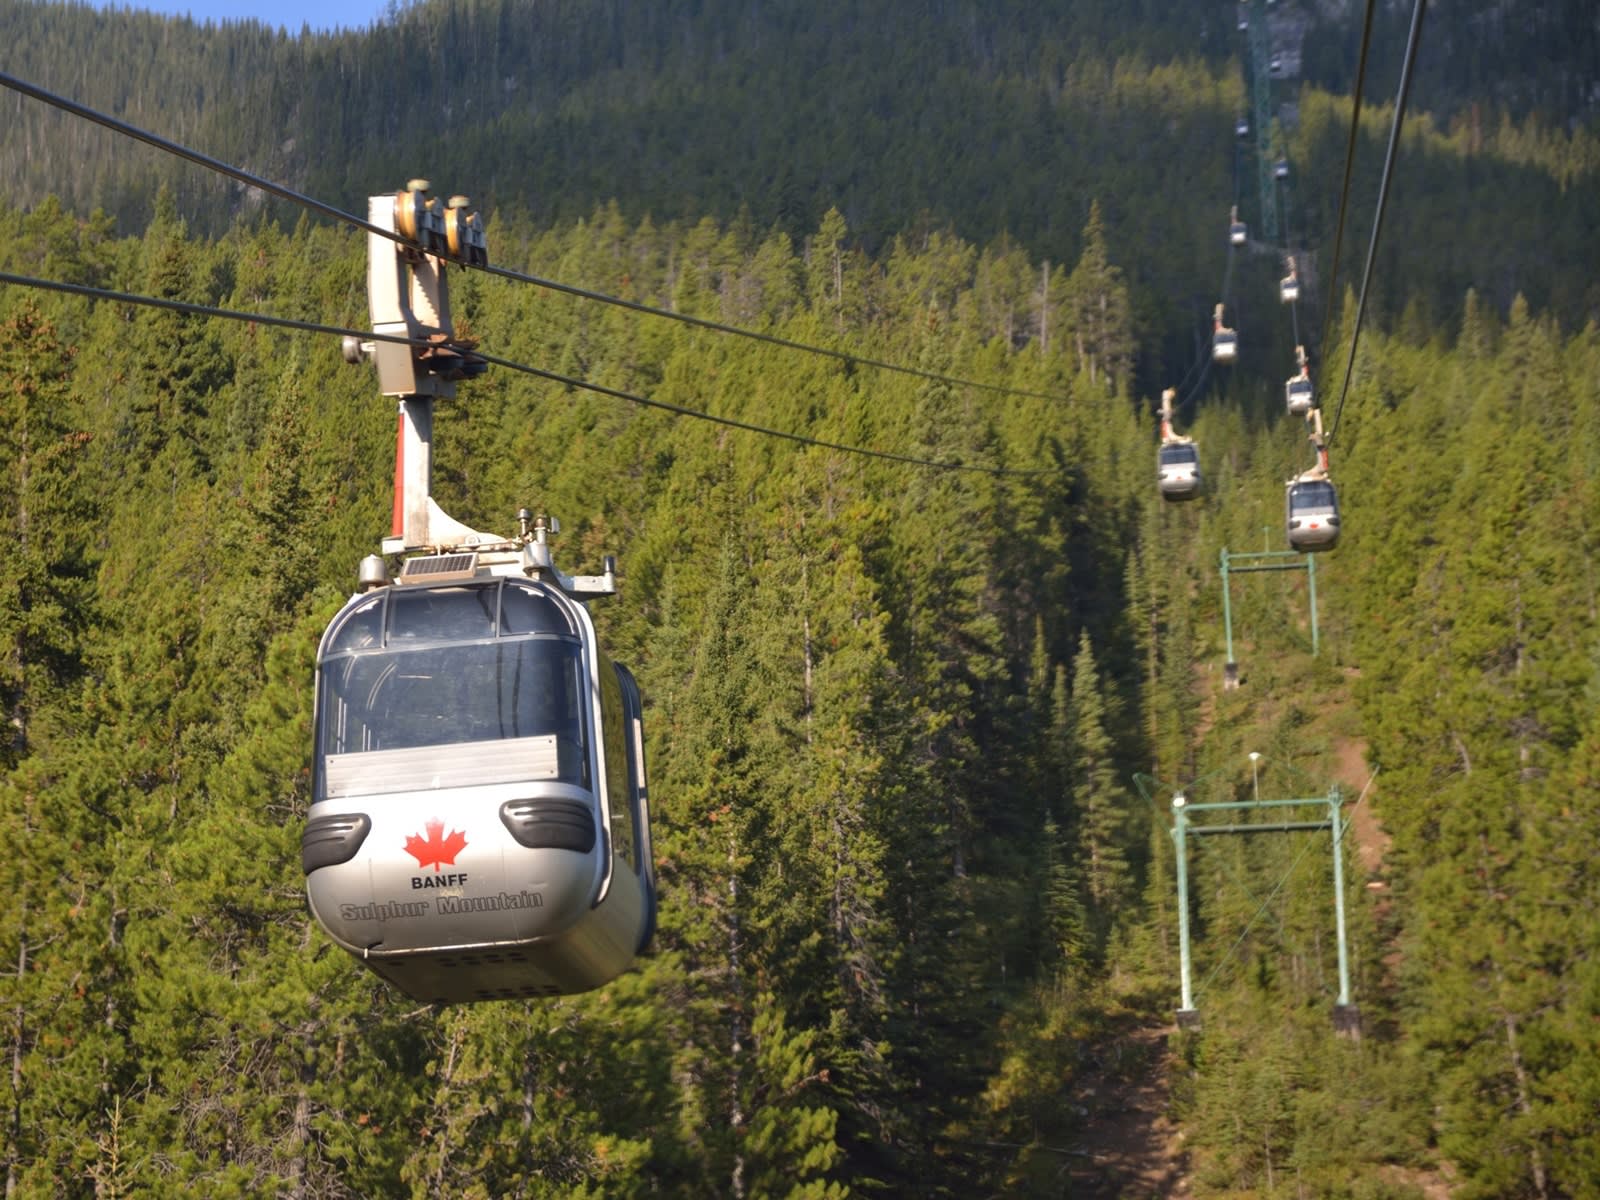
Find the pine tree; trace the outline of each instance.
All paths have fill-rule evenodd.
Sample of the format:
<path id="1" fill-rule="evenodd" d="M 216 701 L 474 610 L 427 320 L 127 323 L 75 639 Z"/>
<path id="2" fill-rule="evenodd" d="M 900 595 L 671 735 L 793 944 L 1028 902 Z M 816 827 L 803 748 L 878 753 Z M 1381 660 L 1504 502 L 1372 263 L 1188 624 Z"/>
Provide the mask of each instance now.
<path id="1" fill-rule="evenodd" d="M 1080 883 L 1080 873 L 1054 819 L 1047 817 L 1040 842 L 1044 858 L 1042 884 L 1047 945 L 1047 961 L 1054 961 L 1057 972 L 1084 972 L 1084 957 L 1090 948 L 1089 926 Z"/>
<path id="2" fill-rule="evenodd" d="M 1067 335 L 1075 348 L 1079 370 L 1087 373 L 1092 384 L 1102 385 L 1109 391 L 1119 391 L 1126 386 L 1136 349 L 1133 342 L 1130 298 L 1119 269 L 1110 262 L 1099 200 L 1092 202 L 1083 234 L 1083 252 L 1067 281 L 1065 302 Z"/>
<path id="3" fill-rule="evenodd" d="M 662 883 L 680 897 L 675 918 L 664 913 L 662 933 L 706 965 L 689 1002 L 674 1018 L 680 1048 L 675 1069 L 692 1075 L 698 1083 L 683 1104 L 710 1122 L 692 1134 L 702 1184 L 738 1196 L 748 1194 L 750 1165 L 739 1139 L 751 1115 L 745 1105 L 759 1069 L 751 1043 L 754 1005 L 750 979 L 751 957 L 759 943 L 751 921 L 752 891 L 765 865 L 771 813 L 761 787 L 764 764 L 759 752 L 760 692 L 749 622 L 748 580 L 743 569 L 739 545 L 731 531 L 725 536 L 707 612 L 707 634 L 696 653 L 692 681 L 671 715 L 677 734 L 656 789 L 674 797 L 667 818 L 684 832 L 671 842 L 663 840 Z"/>
<path id="4" fill-rule="evenodd" d="M 1072 739 L 1071 774 L 1075 837 L 1085 898 L 1094 915 L 1097 949 L 1103 952 L 1111 929 L 1132 882 L 1125 846 L 1127 834 L 1127 797 L 1118 784 L 1110 737 L 1106 731 L 1107 713 L 1093 650 L 1086 631 L 1081 636 L 1073 665 L 1070 716 Z"/>
<path id="5" fill-rule="evenodd" d="M 9 382 L 0 398 L 0 462 L 5 463 L 3 485 L 7 519 L 0 531 L 0 551 L 9 565 L 0 584 L 0 711 L 6 724 L 6 736 L 0 740 L 0 765 L 10 770 L 30 750 L 35 714 L 73 674 L 87 616 L 85 545 L 76 521 L 79 464 L 88 435 L 68 425 L 72 352 L 57 341 L 54 327 L 28 302 L 0 328 L 0 376 Z"/>
<path id="6" fill-rule="evenodd" d="M 214 394 L 226 379 L 226 368 L 216 333 L 193 318 L 165 310 L 142 310 L 135 319 L 142 335 L 135 341 L 136 369 L 117 449 L 139 468 L 154 468 L 158 459 L 170 460 L 163 469 L 178 487 L 186 480 L 206 475 L 211 467 L 211 452 L 202 423 Z M 197 302 L 199 266 L 170 192 L 163 190 L 157 198 L 155 217 L 144 241 L 142 273 L 146 293 L 162 299 Z"/>
<path id="7" fill-rule="evenodd" d="M 866 300 L 861 276 L 865 269 L 859 254 L 848 247 L 849 229 L 838 208 L 829 208 L 808 247 L 806 265 L 807 287 L 812 312 L 827 318 L 835 332 L 840 333 L 860 326 Z"/>

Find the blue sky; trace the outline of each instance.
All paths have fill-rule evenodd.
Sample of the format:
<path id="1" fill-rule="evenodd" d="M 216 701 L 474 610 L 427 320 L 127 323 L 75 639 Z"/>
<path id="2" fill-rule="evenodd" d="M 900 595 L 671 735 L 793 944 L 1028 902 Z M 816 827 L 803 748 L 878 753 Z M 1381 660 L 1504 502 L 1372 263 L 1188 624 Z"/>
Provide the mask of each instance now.
<path id="1" fill-rule="evenodd" d="M 290 33 L 298 33 L 306 23 L 314 30 L 331 31 L 337 28 L 361 29 L 384 17 L 391 9 L 391 0 L 94 0 L 95 7 L 140 10 L 178 16 L 188 15 L 198 22 L 251 19 L 286 28 Z M 396 7 L 407 7 L 403 0 Z"/>

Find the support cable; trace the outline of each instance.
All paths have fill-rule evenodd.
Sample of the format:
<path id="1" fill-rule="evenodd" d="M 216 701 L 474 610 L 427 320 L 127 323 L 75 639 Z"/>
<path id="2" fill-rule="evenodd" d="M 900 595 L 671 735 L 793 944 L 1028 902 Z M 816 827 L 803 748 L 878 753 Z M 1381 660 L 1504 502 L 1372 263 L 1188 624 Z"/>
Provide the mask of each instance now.
<path id="1" fill-rule="evenodd" d="M 1341 249 L 1348 209 L 1355 154 L 1358 139 L 1363 92 L 1376 4 L 1376 0 L 1367 0 L 1367 4 L 1356 80 L 1354 85 L 1352 116 L 1346 151 L 1342 185 L 1336 225 L 1336 235 L 1330 265 L 1328 291 L 1329 298 L 1320 345 L 1326 347 L 1329 343 L 1333 317 L 1338 301 L 1336 290 Z"/>
<path id="2" fill-rule="evenodd" d="M 473 264 L 444 252 L 435 255 L 445 261 L 505 279 L 727 335 L 828 358 L 854 366 L 868 367 L 935 382 L 1026 398 L 1060 401 L 1063 395 L 956 377 L 786 338 L 669 310 L 493 265 Z M 403 236 L 340 209 L 68 99 L 0 71 L 0 85 L 20 93 L 336 221 L 405 245 L 411 244 Z"/>
<path id="3" fill-rule="evenodd" d="M 522 363 L 475 351 L 476 357 L 511 370 L 662 411 L 807 446 L 939 470 L 972 472 L 1004 477 L 1028 477 L 1059 474 L 1059 468 L 1000 468 L 931 460 L 814 438 L 724 417 L 551 372 Z M 92 299 L 150 307 L 192 315 L 273 326 L 298 331 L 401 344 L 424 348 L 433 344 L 429 339 L 377 333 L 270 315 L 224 309 L 218 307 L 0 272 L 0 283 L 80 296 Z"/>
<path id="4" fill-rule="evenodd" d="M 0 85 L 73 115 L 240 182 L 342 223 L 382 236 L 401 244 L 408 244 L 403 236 L 312 198 L 170 140 L 51 92 L 1 71 Z"/>
<path id="5" fill-rule="evenodd" d="M 1330 448 L 1338 430 L 1343 407 L 1352 380 L 1362 322 L 1385 212 L 1389 185 L 1392 175 L 1405 113 L 1412 72 L 1420 40 L 1420 31 L 1426 8 L 1426 0 L 1416 0 L 1397 94 L 1396 107 L 1382 173 L 1374 221 L 1362 278 L 1347 364 L 1340 395 L 1326 443 Z"/>
<path id="6" fill-rule="evenodd" d="M 1209 335 L 1202 339 L 1198 352 L 1174 389 L 1179 394 L 1173 410 L 1175 414 L 1181 412 L 1195 403 L 1204 392 L 1210 376 L 1213 360 L 1211 339 Z M 1231 307 L 1231 293 L 1235 262 L 1235 249 L 1230 239 L 1227 251 L 1223 278 L 1218 294 L 1226 307 Z M 1193 387 L 1185 395 L 1185 389 L 1197 370 L 1200 374 Z M 1238 160 L 1238 154 L 1236 149 L 1236 167 Z M 1236 173 L 1236 196 L 1237 192 L 1237 177 Z"/>
<path id="7" fill-rule="evenodd" d="M 1203 347 L 1203 353 L 1196 361 L 1196 365 L 1200 367 L 1200 374 L 1186 398 L 1182 397 L 1174 407 L 1175 413 L 1198 400 L 1207 388 L 1214 363 L 1209 345 Z"/>
<path id="8" fill-rule="evenodd" d="M 1174 391 L 1178 393 L 1178 398 L 1172 407 L 1174 415 L 1181 413 L 1195 402 L 1204 389 L 1207 372 L 1202 370 L 1203 360 L 1198 354 L 1184 375 L 1174 387 Z M 1201 371 L 1200 377 L 1196 382 L 1194 388 L 1185 393 L 1185 389 L 1197 370 Z M 1192 422 L 1193 417 L 1186 418 Z"/>
<path id="9" fill-rule="evenodd" d="M 1033 390 L 957 377 L 785 338 L 779 336 L 657 307 L 529 274 L 491 265 L 472 268 L 487 274 L 650 316 L 658 317 L 693 327 L 831 359 L 849 366 L 877 369 L 927 381 L 1017 397 L 1061 402 L 1063 394 Z"/>

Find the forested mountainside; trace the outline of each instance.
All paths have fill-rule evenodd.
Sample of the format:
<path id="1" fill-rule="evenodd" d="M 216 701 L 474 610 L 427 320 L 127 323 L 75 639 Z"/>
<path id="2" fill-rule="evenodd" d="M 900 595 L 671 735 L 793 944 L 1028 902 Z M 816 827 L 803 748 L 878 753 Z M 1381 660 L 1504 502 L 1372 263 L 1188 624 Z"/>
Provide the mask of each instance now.
<path id="1" fill-rule="evenodd" d="M 1417 62 L 1417 86 L 1431 110 L 1449 119 L 1476 120 L 1487 110 L 1501 110 L 1519 117 L 1536 113 L 1557 126 L 1587 124 L 1592 130 L 1600 105 L 1600 29 L 1591 6 L 1579 0 L 1537 0 L 1511 5 L 1494 0 L 1454 0 L 1447 4 L 1430 7 L 1426 19 L 1427 40 Z M 1305 73 L 1309 81 L 1337 92 L 1350 90 L 1353 35 L 1359 27 L 1359 5 L 1352 0 L 1337 0 L 1308 6 L 1304 38 Z M 1398 77 L 1412 9 L 1404 4 L 1380 4 L 1373 37 L 1372 65 L 1383 79 Z"/>
<path id="2" fill-rule="evenodd" d="M 295 853 L 306 803 L 310 658 L 316 638 L 387 519 L 393 409 L 327 340 L 7 292 L 9 510 L 6 701 L 16 729 L 4 793 L 6 852 L 19 869 L 6 915 L 8 1045 L 16 1065 L 7 1117 L 9 1177 L 25 1196 L 68 1186 L 172 1194 L 844 1194 L 847 1189 L 937 1191 L 999 1176 L 984 1090 L 1002 1055 L 1008 1009 L 1042 1003 L 1086 1032 L 1099 1018 L 1073 998 L 1089 972 L 1052 1000 L 1043 963 L 1104 963 L 1145 843 L 1116 764 L 1143 761 L 1129 712 L 1139 660 L 1124 613 L 1124 548 L 1141 519 L 1148 432 L 1120 396 L 1075 375 L 1072 341 L 1023 355 L 996 336 L 1027 302 L 1031 268 L 998 287 L 994 259 L 951 237 L 899 245 L 887 261 L 867 261 L 835 220 L 800 258 L 781 236 L 754 240 L 709 224 L 667 232 L 605 215 L 529 242 L 528 264 L 708 314 L 1060 395 L 993 403 L 945 386 L 871 375 L 494 283 L 465 280 L 463 314 L 489 346 L 673 402 L 920 457 L 1045 473 L 1039 477 L 932 471 L 779 444 L 496 372 L 445 411 L 441 495 L 450 511 L 489 526 L 527 502 L 567 520 L 560 553 L 574 568 L 619 550 L 626 600 L 595 608 L 615 654 L 635 666 L 648 697 L 662 901 L 659 949 L 638 971 L 590 998 L 430 1012 L 389 993 L 308 928 Z M 116 242 L 56 211 L 19 218 L 32 235 L 5 251 L 52 245 L 51 273 L 359 323 L 365 246 L 352 236 L 258 228 L 209 245 L 188 238 L 169 205 L 142 239 Z M 1063 805 L 1068 774 L 1081 774 L 1085 823 Z M 1079 883 L 1082 838 L 1106 866 Z"/>
<path id="3" fill-rule="evenodd" d="M 0 287 L 3 601 L 0 605 L 0 850 L 10 867 L 0 923 L 7 1196 L 615 1196 L 1120 1195 L 1096 1110 L 1134 1030 L 1170 1023 L 1180 974 L 1171 793 L 1216 801 L 1347 793 L 1346 914 L 1360 1037 L 1335 1035 L 1336 967 L 1326 835 L 1209 839 L 1188 861 L 1197 1027 L 1169 1033 L 1185 1185 L 1198 1197 L 1591 1197 L 1600 1178 L 1600 874 L 1582 836 L 1600 803 L 1597 673 L 1600 381 L 1590 134 L 1529 110 L 1409 127 L 1375 296 L 1347 395 L 1348 296 L 1313 360 L 1345 519 L 1339 547 L 1317 558 L 1315 655 L 1304 573 L 1236 578 L 1229 616 L 1243 687 L 1227 690 L 1218 550 L 1280 545 L 1285 478 L 1312 458 L 1280 398 L 1294 347 L 1277 246 L 1228 257 L 1223 216 L 1251 187 L 1231 124 L 1245 103 L 1232 4 L 1216 7 L 1197 46 L 1163 9 L 933 6 L 888 27 L 851 10 L 577 5 L 420 5 L 365 36 L 306 38 L 19 4 L 6 68 L 354 210 L 419 172 L 488 198 L 491 260 L 564 282 L 932 373 L 914 378 L 679 324 L 473 272 L 451 272 L 459 321 L 495 356 L 838 446 L 798 445 L 494 368 L 439 409 L 435 495 L 475 528 L 507 529 L 520 505 L 559 516 L 558 562 L 584 572 L 617 553 L 622 594 L 592 607 L 603 637 L 643 690 L 662 907 L 655 950 L 605 989 L 573 998 L 443 1008 L 411 1004 L 336 948 L 308 917 L 298 841 L 308 805 L 315 643 L 389 525 L 395 409 L 328 336 L 26 289 Z M 27 178 L 0 252 L 3 271 L 357 329 L 367 323 L 365 237 L 318 220 L 281 221 L 154 157 L 25 106 L 0 141 Z M 429 142 L 367 118 L 443 77 L 478 87 L 518 35 L 512 15 L 553 22 L 567 51 L 536 106 L 496 109 L 503 140 Z M 838 83 L 836 142 L 769 197 L 755 184 L 787 134 L 704 117 L 798 61 Z M 1287 228 L 1323 317 L 1315 267 L 1333 221 L 1347 102 L 1304 88 L 1294 109 Z M 714 129 L 703 171 L 514 175 L 547 112 L 616 156 Z M 1178 423 L 1200 443 L 1206 495 L 1175 505 L 1155 494 L 1150 388 L 1184 379 Z M 331 63 L 350 103 L 271 129 L 293 95 L 291 61 Z M 1194 333 L 1220 293 L 1242 338 L 1239 365 L 1213 369 Z M 892 80 L 990 125 L 985 154 L 938 132 L 944 108 L 905 108 Z M 145 39 L 115 72 L 83 49 L 97 37 Z M 1374 112 L 1357 179 L 1374 181 L 1387 114 Z M 261 121 L 261 158 L 216 121 L 226 105 L 240 130 Z M 206 74 L 231 52 L 245 86 Z"/>
<path id="4" fill-rule="evenodd" d="M 1327 875 L 1295 845 L 1257 841 L 1196 861 L 1196 958 L 1205 1028 L 1180 1044 L 1192 1067 L 1177 1095 L 1200 1194 L 1416 1195 L 1417 1175 L 1444 1156 L 1465 1195 L 1593 1195 L 1596 871 L 1579 832 L 1594 806 L 1595 455 L 1600 337 L 1568 335 L 1519 304 L 1504 322 L 1470 300 L 1463 329 L 1422 343 L 1370 332 L 1344 429 L 1345 541 L 1320 567 L 1324 654 L 1309 658 L 1303 587 L 1242 589 L 1235 612 L 1246 686 L 1221 692 L 1216 548 L 1250 546 L 1276 515 L 1296 439 L 1225 386 L 1202 401 L 1195 425 L 1213 474 L 1212 501 L 1166 508 L 1151 488 L 1149 423 L 1079 364 L 1071 337 L 1007 344 L 1036 267 L 942 236 L 869 260 L 834 220 L 798 249 L 710 224 L 668 231 L 604 213 L 523 243 L 528 266 L 701 313 L 1060 396 L 1005 399 L 818 362 L 493 281 L 464 280 L 465 317 L 491 348 L 668 401 L 880 449 L 1042 475 L 941 472 L 775 442 L 498 372 L 474 382 L 441 418 L 445 506 L 486 526 L 528 501 L 568 519 L 560 551 L 575 567 L 620 550 L 624 593 L 595 614 L 646 690 L 663 896 L 658 950 L 632 974 L 586 998 L 428 1011 L 377 984 L 309 925 L 295 853 L 306 803 L 311 657 L 317 636 L 386 522 L 393 412 L 327 340 L 7 289 L 5 702 L 12 722 L 0 824 L 11 872 L 5 917 L 8 1180 L 16 1195 L 636 1195 L 1053 1194 L 1059 1148 L 1094 1154 L 1065 1095 L 1101 1069 L 1119 1023 L 1173 1007 L 1177 962 L 1168 822 L 1134 775 L 1242 796 L 1246 749 L 1261 751 L 1271 794 L 1322 794 L 1338 746 L 1369 738 L 1393 849 L 1348 884 L 1363 1042 L 1331 1035 Z M 3 261 L 125 288 L 360 324 L 364 251 L 354 236 L 263 226 L 200 242 L 166 208 L 142 239 L 120 240 L 48 206 L 24 216 Z M 1075 271 L 1074 288 L 1114 297 L 1116 277 Z"/>
<path id="5" fill-rule="evenodd" d="M 615 199 L 629 221 L 747 220 L 801 239 L 835 206 L 869 250 L 914 227 L 947 228 L 981 245 L 1007 235 L 1050 263 L 1076 262 L 1090 202 L 1102 204 L 1110 248 L 1136 289 L 1143 380 L 1152 389 L 1193 350 L 1173 332 L 1205 324 L 1224 275 L 1219 228 L 1236 191 L 1255 220 L 1254 153 L 1223 148 L 1236 116 L 1255 111 L 1235 16 L 1257 8 L 1285 65 L 1270 108 L 1296 172 L 1285 197 L 1288 240 L 1308 249 L 1331 247 L 1361 6 L 1076 3 L 880 2 L 637 4 L 599 0 L 432 0 L 358 35 L 289 37 L 249 22 L 204 25 L 22 0 L 0 6 L 5 71 L 314 196 L 348 206 L 420 173 L 501 213 L 522 212 L 537 224 L 577 219 Z M 1418 72 L 1449 87 L 1417 85 L 1388 243 L 1393 257 L 1378 298 L 1394 312 L 1413 302 L 1450 325 L 1469 285 L 1502 310 L 1518 292 L 1575 328 L 1600 310 L 1584 251 L 1598 234 L 1592 195 L 1600 160 L 1592 97 L 1559 109 L 1522 103 L 1507 80 L 1595 79 L 1593 31 L 1581 33 L 1589 5 L 1520 6 L 1511 21 L 1480 4 L 1435 6 Z M 131 233 L 145 227 L 158 186 L 170 185 L 196 230 L 216 234 L 263 203 L 260 194 L 21 97 L 6 96 L 8 135 L 0 141 L 0 195 L 23 208 L 52 193 L 77 212 L 103 206 Z M 1369 74 L 1362 180 L 1376 178 L 1409 8 L 1390 6 Z M 1351 227 L 1369 228 L 1375 188 L 1356 189 Z"/>

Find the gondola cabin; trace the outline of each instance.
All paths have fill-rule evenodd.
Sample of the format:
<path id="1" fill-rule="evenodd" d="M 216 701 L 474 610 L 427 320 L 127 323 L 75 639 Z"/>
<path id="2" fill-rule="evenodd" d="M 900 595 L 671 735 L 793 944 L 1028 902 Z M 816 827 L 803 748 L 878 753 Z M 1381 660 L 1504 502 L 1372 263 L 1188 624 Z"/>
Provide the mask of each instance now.
<path id="1" fill-rule="evenodd" d="M 1286 159 L 1281 158 L 1275 163 L 1274 170 L 1275 178 L 1279 180 L 1286 180 L 1289 175 L 1289 165 Z"/>
<path id="2" fill-rule="evenodd" d="M 1287 380 L 1285 385 L 1286 409 L 1290 415 L 1304 417 L 1313 407 L 1314 393 L 1312 381 L 1303 374 Z"/>
<path id="3" fill-rule="evenodd" d="M 1213 360 L 1220 364 L 1230 364 L 1236 361 L 1238 352 L 1238 334 L 1232 329 L 1218 328 L 1213 335 Z"/>
<path id="4" fill-rule="evenodd" d="M 1288 484 L 1286 492 L 1286 528 L 1288 544 L 1297 551 L 1310 552 L 1330 549 L 1339 541 L 1340 521 L 1336 490 L 1328 479 L 1295 479 Z"/>
<path id="5" fill-rule="evenodd" d="M 1280 295 L 1282 303 L 1294 303 L 1299 299 L 1300 291 L 1299 281 L 1296 274 L 1291 273 L 1280 281 Z"/>
<path id="6" fill-rule="evenodd" d="M 1201 492 L 1202 481 L 1197 445 L 1187 438 L 1165 442 L 1158 447 L 1158 488 L 1163 498 L 1170 500 L 1185 500 L 1193 498 Z"/>
<path id="7" fill-rule="evenodd" d="M 1229 241 L 1232 246 L 1243 246 L 1247 244 L 1248 234 L 1246 223 L 1240 221 L 1232 221 L 1229 227 Z"/>
<path id="8" fill-rule="evenodd" d="M 652 938 L 655 902 L 639 693 L 629 673 L 606 658 L 587 610 L 553 581 L 508 561 L 483 566 L 474 552 L 410 558 L 392 581 L 376 556 L 362 565 L 365 591 L 351 598 L 327 629 L 318 651 L 312 800 L 301 849 L 311 911 L 333 940 L 382 978 L 416 1000 L 443 1003 L 575 993 L 599 987 L 625 970 Z"/>
<path id="9" fill-rule="evenodd" d="M 1240 118 L 1236 123 L 1236 136 L 1241 139 L 1249 136 L 1249 125 L 1246 119 Z"/>

